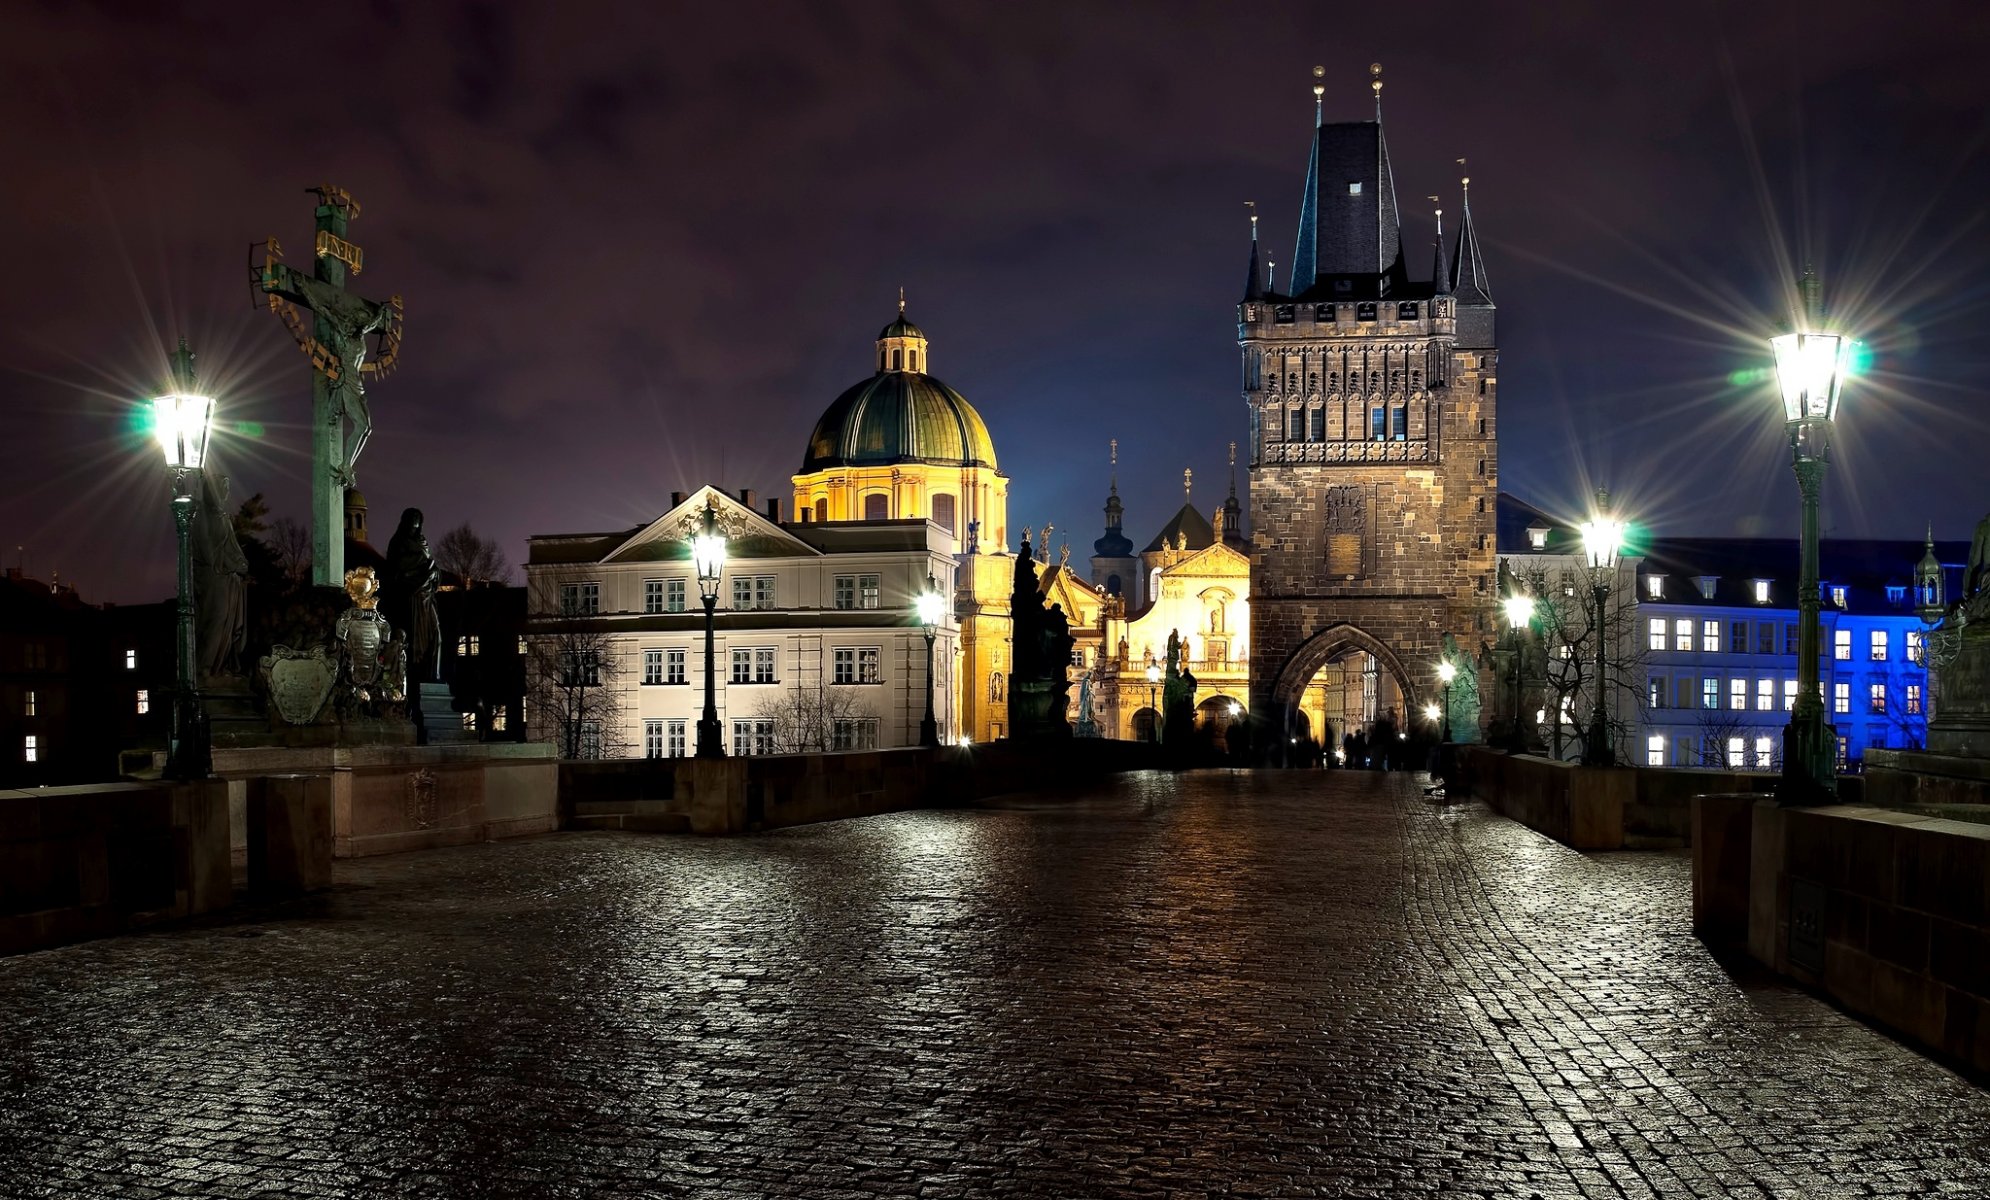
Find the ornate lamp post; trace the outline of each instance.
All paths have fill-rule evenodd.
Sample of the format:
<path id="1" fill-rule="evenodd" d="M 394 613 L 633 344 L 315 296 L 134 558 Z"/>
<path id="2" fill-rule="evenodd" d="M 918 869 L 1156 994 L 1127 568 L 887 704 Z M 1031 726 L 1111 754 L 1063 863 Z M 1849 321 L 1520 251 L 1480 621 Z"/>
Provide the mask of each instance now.
<path id="1" fill-rule="evenodd" d="M 697 725 L 696 758 L 725 758 L 722 733 L 716 709 L 715 686 L 715 610 L 726 554 L 726 537 L 718 525 L 715 508 L 709 500 L 699 529 L 692 539 L 692 552 L 705 614 L 704 695 L 703 713 Z"/>
<path id="2" fill-rule="evenodd" d="M 1607 714 L 1607 652 L 1606 603 L 1623 535 L 1623 524 L 1609 516 L 1607 493 L 1599 491 L 1596 515 L 1580 526 L 1587 564 L 1590 570 L 1595 609 L 1596 663 L 1596 691 L 1582 763 L 1588 766 L 1609 766 L 1614 764 Z"/>
<path id="3" fill-rule="evenodd" d="M 1826 720 L 1819 685 L 1819 500 L 1850 340 L 1809 329 L 1822 321 L 1816 277 L 1806 272 L 1803 282 L 1806 329 L 1771 339 L 1802 506 L 1802 554 L 1798 596 L 1800 618 L 1798 690 L 1786 729 L 1779 801 L 1791 805 L 1828 803 L 1835 800 L 1835 731 Z"/>
<path id="4" fill-rule="evenodd" d="M 1148 741 L 1151 743 L 1157 740 L 1160 716 L 1156 703 L 1156 689 L 1162 677 L 1162 669 L 1151 661 L 1146 668 L 1145 677 L 1149 685 L 1150 698 L 1149 711 L 1155 715 L 1150 722 Z"/>
<path id="5" fill-rule="evenodd" d="M 1508 659 L 1513 688 L 1513 701 L 1511 739 L 1511 752 L 1522 753 L 1527 749 L 1528 738 L 1525 732 L 1524 717 L 1525 700 L 1523 678 L 1525 658 L 1524 631 L 1531 623 L 1535 606 L 1534 600 L 1525 594 L 1515 593 L 1507 597 L 1502 603 L 1509 625 L 1509 647 L 1501 653 Z"/>
<path id="6" fill-rule="evenodd" d="M 195 476 L 203 468 L 215 401 L 195 392 L 193 356 L 183 338 L 173 358 L 173 374 L 177 391 L 152 399 L 153 428 L 173 477 L 172 511 L 177 535 L 177 580 L 176 683 L 172 732 L 166 767 L 167 777 L 180 780 L 206 778 L 211 772 L 211 755 L 206 722 L 198 691 L 194 601 L 191 566 L 191 523 L 196 509 Z"/>
<path id="7" fill-rule="evenodd" d="M 1456 667 L 1450 660 L 1442 660 L 1438 666 L 1437 673 L 1442 685 L 1442 713 L 1440 723 L 1440 741 L 1444 743 L 1452 742 L 1450 709 L 1452 684 L 1456 674 Z"/>
<path id="8" fill-rule="evenodd" d="M 920 746 L 936 748 L 940 745 L 934 706 L 934 650 L 936 630 L 944 614 L 945 598 L 940 594 L 936 580 L 929 574 L 926 591 L 917 597 L 915 604 L 926 645 L 926 686 L 925 709 L 920 728 Z"/>

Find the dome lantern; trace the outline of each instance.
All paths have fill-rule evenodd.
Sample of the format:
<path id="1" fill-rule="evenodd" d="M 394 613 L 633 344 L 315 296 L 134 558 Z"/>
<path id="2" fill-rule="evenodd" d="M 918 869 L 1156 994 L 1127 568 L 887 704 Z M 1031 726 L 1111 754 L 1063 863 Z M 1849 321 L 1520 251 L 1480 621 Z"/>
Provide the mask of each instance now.
<path id="1" fill-rule="evenodd" d="M 904 291 L 900 288 L 897 318 L 881 330 L 877 340 L 877 363 L 879 372 L 906 371 L 925 373 L 928 369 L 927 340 L 922 330 L 906 318 Z"/>

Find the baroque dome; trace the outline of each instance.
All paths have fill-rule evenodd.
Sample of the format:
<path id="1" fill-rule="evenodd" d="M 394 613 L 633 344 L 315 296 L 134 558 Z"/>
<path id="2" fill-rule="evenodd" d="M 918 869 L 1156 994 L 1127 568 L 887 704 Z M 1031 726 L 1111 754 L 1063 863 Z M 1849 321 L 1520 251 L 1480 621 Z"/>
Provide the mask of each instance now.
<path id="1" fill-rule="evenodd" d="M 835 467 L 919 463 L 928 465 L 998 467 L 992 441 L 981 417 L 965 398 L 936 378 L 919 372 L 886 370 L 845 390 L 825 411 L 812 432 L 801 469 L 804 474 Z"/>

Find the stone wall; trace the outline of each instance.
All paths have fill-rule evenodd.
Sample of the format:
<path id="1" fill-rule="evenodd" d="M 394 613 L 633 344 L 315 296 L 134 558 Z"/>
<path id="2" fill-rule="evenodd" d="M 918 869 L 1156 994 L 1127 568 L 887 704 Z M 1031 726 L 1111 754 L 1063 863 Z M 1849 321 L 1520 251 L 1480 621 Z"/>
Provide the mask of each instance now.
<path id="1" fill-rule="evenodd" d="M 1490 807 L 1566 845 L 1587 850 L 1682 848 L 1693 843 L 1693 797 L 1706 793 L 1769 792 L 1778 778 L 1773 774 L 1675 768 L 1587 768 L 1574 763 L 1531 755 L 1512 755 L 1478 746 L 1460 750 L 1472 795 L 1485 800 Z"/>
<path id="2" fill-rule="evenodd" d="M 199 914 L 226 906 L 232 899 L 227 788 L 220 780 L 180 785 L 121 783 L 0 792 L 0 954 L 10 954 L 118 932 L 163 920 Z"/>

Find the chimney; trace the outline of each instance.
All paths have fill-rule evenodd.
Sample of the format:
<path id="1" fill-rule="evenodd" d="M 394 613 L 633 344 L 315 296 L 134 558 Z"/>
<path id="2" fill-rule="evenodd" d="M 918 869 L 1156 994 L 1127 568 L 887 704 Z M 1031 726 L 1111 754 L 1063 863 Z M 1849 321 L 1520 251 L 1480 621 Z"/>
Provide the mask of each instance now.
<path id="1" fill-rule="evenodd" d="M 681 491 L 672 491 L 670 494 L 670 504 L 672 508 L 682 505 L 685 499 L 685 493 Z"/>
<path id="2" fill-rule="evenodd" d="M 779 524 L 781 519 L 781 501 L 777 498 L 770 498 L 766 504 L 766 514 L 771 523 Z"/>
<path id="3" fill-rule="evenodd" d="M 750 510 L 755 506 L 756 500 L 754 489 L 741 489 L 738 494 L 739 499 L 743 506 Z"/>

